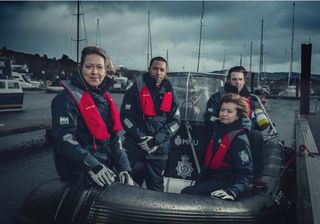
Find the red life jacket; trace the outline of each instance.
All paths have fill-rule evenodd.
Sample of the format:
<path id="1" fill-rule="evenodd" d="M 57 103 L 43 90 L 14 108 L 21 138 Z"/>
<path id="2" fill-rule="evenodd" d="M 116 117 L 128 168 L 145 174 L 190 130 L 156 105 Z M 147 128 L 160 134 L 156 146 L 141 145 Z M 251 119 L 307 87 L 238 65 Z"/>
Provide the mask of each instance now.
<path id="1" fill-rule="evenodd" d="M 140 104 L 143 112 L 145 116 L 154 116 L 156 115 L 155 111 L 154 104 L 151 94 L 148 88 L 141 77 L 140 79 L 137 79 L 137 85 L 139 93 Z M 173 98 L 173 94 L 172 91 L 167 91 L 169 92 L 165 92 L 161 103 L 160 110 L 163 112 L 170 112 L 171 107 Z"/>
<path id="2" fill-rule="evenodd" d="M 76 87 L 72 85 L 70 81 L 66 82 L 64 80 L 61 84 L 67 91 L 67 92 L 78 108 L 91 135 L 98 140 L 104 140 L 109 138 L 110 136 L 109 132 L 92 98 L 89 93 L 89 92 L 81 90 L 81 89 Z M 109 93 L 105 93 L 104 97 L 108 103 L 110 107 L 111 114 L 111 118 L 113 122 L 113 126 L 112 130 L 115 132 L 118 132 L 122 130 L 122 126 L 120 120 L 119 114 L 115 104 Z"/>
<path id="3" fill-rule="evenodd" d="M 248 106 L 248 115 L 250 119 L 252 115 L 251 105 L 251 101 L 252 101 L 250 97 L 244 97 L 244 99 L 246 103 Z"/>
<path id="4" fill-rule="evenodd" d="M 230 147 L 235 139 L 240 133 L 244 131 L 244 129 L 238 129 L 240 130 L 235 130 L 228 133 L 223 137 L 221 142 L 219 145 L 217 150 L 215 154 L 213 156 L 214 144 L 214 135 L 213 137 L 209 143 L 206 153 L 204 161 L 204 167 L 206 168 L 210 168 L 214 170 L 218 170 L 222 168 L 230 167 L 230 164 L 226 163 L 224 159 Z"/>

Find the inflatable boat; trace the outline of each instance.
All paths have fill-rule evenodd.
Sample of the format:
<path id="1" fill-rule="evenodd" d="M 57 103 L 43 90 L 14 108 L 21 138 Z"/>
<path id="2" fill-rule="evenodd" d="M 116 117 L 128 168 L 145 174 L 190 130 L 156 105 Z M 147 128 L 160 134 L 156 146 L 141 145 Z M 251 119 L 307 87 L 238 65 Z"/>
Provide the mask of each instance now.
<path id="1" fill-rule="evenodd" d="M 79 223 L 205 223 L 267 223 L 274 222 L 281 211 L 279 207 L 283 199 L 282 186 L 284 157 L 281 146 L 278 142 L 278 134 L 269 116 L 266 115 L 270 122 L 270 127 L 264 131 L 265 139 L 263 180 L 268 183 L 268 187 L 260 188 L 254 186 L 236 201 L 226 201 L 214 197 L 195 195 L 180 194 L 181 189 L 194 183 L 201 168 L 202 155 L 207 143 L 205 139 L 206 133 L 203 116 L 207 101 L 212 94 L 217 91 L 219 87 L 223 86 L 225 75 L 213 74 L 187 73 L 175 73 L 169 75 L 179 100 L 181 109 L 182 125 L 178 133 L 172 140 L 172 149 L 169 156 L 165 173 L 165 192 L 157 192 L 138 187 L 129 186 L 118 183 L 114 183 L 107 187 L 102 189 L 89 184 L 83 176 L 75 183 L 66 183 L 56 179 L 48 181 L 35 188 L 26 198 L 18 215 L 15 219 L 16 223 L 25 224 L 64 223 L 68 224 Z M 267 114 L 267 110 L 262 106 L 263 111 Z M 257 98 L 258 103 L 262 102 Z"/>

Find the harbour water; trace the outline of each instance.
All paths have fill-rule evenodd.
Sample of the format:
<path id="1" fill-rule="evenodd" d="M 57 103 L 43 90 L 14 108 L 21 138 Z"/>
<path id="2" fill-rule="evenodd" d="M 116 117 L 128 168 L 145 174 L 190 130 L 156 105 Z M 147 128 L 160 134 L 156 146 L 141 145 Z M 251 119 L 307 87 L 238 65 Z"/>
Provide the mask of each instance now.
<path id="1" fill-rule="evenodd" d="M 12 218 L 18 211 L 22 204 L 24 199 L 29 192 L 39 184 L 51 179 L 58 177 L 55 170 L 52 153 L 52 147 L 44 145 L 32 150 L 28 153 L 28 148 L 15 152 L 14 150 L 8 154 L 0 154 L 0 173 L 1 177 L 0 184 L 0 196 L 1 200 L 0 213 L 0 217 L 1 223 L 8 224 L 14 223 Z M 50 104 L 52 99 L 57 94 L 49 94 L 39 91 L 37 92 L 25 92 L 24 112 L 6 113 L 0 113 L 0 129 L 18 128 L 20 126 L 28 124 L 46 123 L 51 122 Z M 273 99 L 268 101 L 270 105 L 269 114 L 275 124 L 280 136 L 280 140 L 283 140 L 287 146 L 292 147 L 294 143 L 294 118 L 295 110 L 299 109 L 299 101 L 295 100 L 289 100 Z M 17 136 L 7 136 L 1 137 L 1 144 L 5 145 L 11 142 L 17 143 L 21 140 L 18 134 Z M 112 94 L 118 107 L 120 106 L 122 100 L 123 94 Z M 39 133 L 33 132 L 34 137 L 38 137 Z"/>

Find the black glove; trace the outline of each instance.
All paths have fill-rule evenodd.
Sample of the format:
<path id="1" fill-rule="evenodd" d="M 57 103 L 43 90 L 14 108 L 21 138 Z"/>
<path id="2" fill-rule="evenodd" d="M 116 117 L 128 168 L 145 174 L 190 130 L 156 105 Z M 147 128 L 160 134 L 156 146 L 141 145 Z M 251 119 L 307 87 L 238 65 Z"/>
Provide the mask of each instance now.
<path id="1" fill-rule="evenodd" d="M 150 154 L 156 151 L 159 147 L 155 145 L 155 141 L 153 137 L 151 136 L 145 136 L 141 138 L 142 142 L 138 143 L 139 147 L 143 150 Z"/>
<path id="2" fill-rule="evenodd" d="M 133 180 L 130 175 L 127 171 L 121 171 L 119 174 L 119 179 L 120 183 L 126 184 L 129 185 L 134 186 L 134 184 Z"/>
<path id="3" fill-rule="evenodd" d="M 106 185 L 108 185 L 112 184 L 115 180 L 115 176 L 116 176 L 112 170 L 106 167 L 102 164 L 99 164 L 89 171 L 89 174 L 92 180 L 97 184 L 102 187 Z"/>

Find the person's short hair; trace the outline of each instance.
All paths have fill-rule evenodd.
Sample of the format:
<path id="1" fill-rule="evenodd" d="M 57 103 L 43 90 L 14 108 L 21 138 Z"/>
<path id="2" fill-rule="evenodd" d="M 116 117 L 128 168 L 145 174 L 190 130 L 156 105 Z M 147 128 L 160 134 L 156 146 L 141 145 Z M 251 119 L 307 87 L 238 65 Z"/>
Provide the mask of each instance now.
<path id="1" fill-rule="evenodd" d="M 237 105 L 237 115 L 240 117 L 248 117 L 249 106 L 248 105 L 245 100 L 245 98 L 240 96 L 239 94 L 228 93 L 224 95 L 223 95 L 220 101 L 220 109 L 223 103 L 233 103 Z"/>
<path id="2" fill-rule="evenodd" d="M 154 61 L 161 61 L 166 63 L 166 68 L 168 64 L 166 60 L 167 59 L 162 58 L 164 57 L 158 56 L 157 57 L 153 57 L 150 62 L 149 67 L 150 69 Z"/>
<path id="3" fill-rule="evenodd" d="M 235 66 L 231 68 L 230 68 L 228 72 L 227 79 L 227 81 L 229 81 L 231 77 L 231 73 L 236 72 L 244 73 L 243 74 L 245 79 L 247 75 L 247 73 L 246 69 L 242 66 Z"/>
<path id="4" fill-rule="evenodd" d="M 82 49 L 81 55 L 80 66 L 82 67 L 84 63 L 86 56 L 92 54 L 96 54 L 104 58 L 104 60 L 107 72 L 108 71 L 115 72 L 115 67 L 111 59 L 108 55 L 105 50 L 96 46 L 92 45 L 93 46 L 88 46 Z"/>

